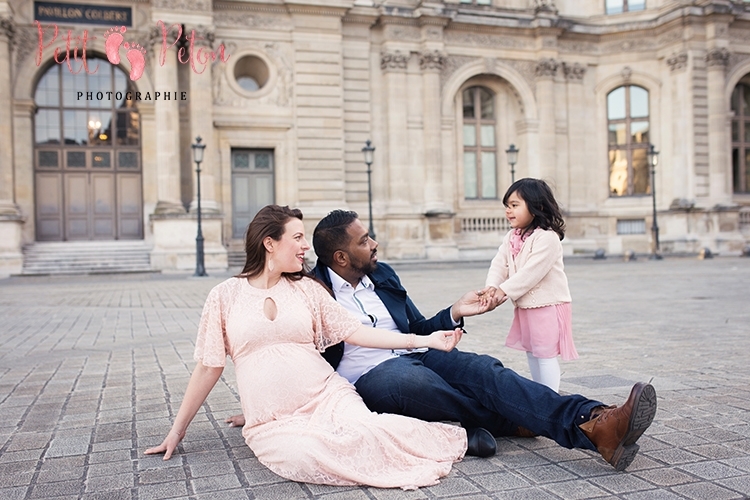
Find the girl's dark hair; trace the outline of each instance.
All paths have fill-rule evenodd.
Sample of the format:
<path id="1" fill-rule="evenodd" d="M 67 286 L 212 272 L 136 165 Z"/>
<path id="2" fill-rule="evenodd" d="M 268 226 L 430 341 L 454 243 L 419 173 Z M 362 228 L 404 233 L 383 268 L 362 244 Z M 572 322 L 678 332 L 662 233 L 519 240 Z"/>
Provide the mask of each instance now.
<path id="1" fill-rule="evenodd" d="M 266 264 L 267 252 L 263 242 L 269 235 L 274 241 L 279 241 L 284 233 L 286 223 L 293 218 L 303 219 L 302 212 L 298 209 L 291 209 L 287 206 L 267 205 L 258 212 L 247 228 L 245 240 L 246 261 L 243 269 L 237 277 L 248 278 L 256 277 L 262 273 Z M 292 280 L 297 280 L 309 275 L 309 268 L 303 263 L 303 270 L 295 273 L 281 273 L 285 278 Z"/>
<path id="2" fill-rule="evenodd" d="M 319 261 L 327 267 L 331 267 L 334 253 L 339 250 L 346 248 L 352 238 L 347 231 L 349 226 L 358 218 L 358 214 L 354 211 L 334 210 L 321 220 L 313 231 L 313 247 L 317 256 Z"/>
<path id="3" fill-rule="evenodd" d="M 533 178 L 523 178 L 513 183 L 508 189 L 503 198 L 503 204 L 507 207 L 509 196 L 516 192 L 520 198 L 524 200 L 529 211 L 533 216 L 532 223 L 523 231 L 530 233 L 538 227 L 547 230 L 554 230 L 559 236 L 560 240 L 563 240 L 565 231 L 565 223 L 563 219 L 561 211 L 549 185 L 542 180 Z"/>

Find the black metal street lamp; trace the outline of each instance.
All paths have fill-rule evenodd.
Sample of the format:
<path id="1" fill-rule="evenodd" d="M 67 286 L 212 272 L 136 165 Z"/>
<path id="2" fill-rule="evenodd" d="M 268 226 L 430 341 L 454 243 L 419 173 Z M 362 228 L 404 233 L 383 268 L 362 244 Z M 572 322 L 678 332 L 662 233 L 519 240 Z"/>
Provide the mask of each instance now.
<path id="1" fill-rule="evenodd" d="M 369 237 L 376 240 L 373 223 L 372 206 L 371 179 L 371 166 L 373 162 L 373 156 L 375 149 L 372 145 L 370 140 L 368 139 L 365 146 L 361 149 L 364 155 L 364 160 L 367 166 L 368 192 L 369 222 Z"/>
<path id="2" fill-rule="evenodd" d="M 196 136 L 196 143 L 191 145 L 193 152 L 193 159 L 196 164 L 197 184 L 197 225 L 196 248 L 196 268 L 194 276 L 199 277 L 208 276 L 205 269 L 204 260 L 204 239 L 202 233 L 201 206 L 201 198 L 200 165 L 204 157 L 205 144 L 201 144 L 201 136 Z"/>
<path id="3" fill-rule="evenodd" d="M 657 221 L 656 200 L 655 169 L 658 163 L 658 158 L 659 152 L 655 150 L 654 144 L 651 144 L 647 155 L 649 164 L 651 168 L 651 188 L 653 212 L 652 217 L 652 230 L 654 241 L 653 252 L 650 258 L 654 260 L 659 260 L 663 257 L 660 255 L 659 230 Z"/>
<path id="4" fill-rule="evenodd" d="M 511 170 L 511 183 L 515 183 L 515 165 L 517 162 L 519 150 L 515 146 L 514 144 L 511 144 L 509 148 L 505 151 L 507 156 L 507 160 L 510 166 Z"/>

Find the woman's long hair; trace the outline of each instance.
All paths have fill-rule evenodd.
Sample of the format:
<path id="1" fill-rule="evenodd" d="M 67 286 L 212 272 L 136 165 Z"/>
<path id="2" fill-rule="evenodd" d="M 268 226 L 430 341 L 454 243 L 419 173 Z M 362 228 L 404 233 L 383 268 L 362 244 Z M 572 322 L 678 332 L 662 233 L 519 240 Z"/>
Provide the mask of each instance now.
<path id="1" fill-rule="evenodd" d="M 293 218 L 303 219 L 302 212 L 298 209 L 291 209 L 287 206 L 267 205 L 260 210 L 249 225 L 246 232 L 245 243 L 246 261 L 241 273 L 236 277 L 252 278 L 260 275 L 264 270 L 268 256 L 264 243 L 265 238 L 269 237 L 278 242 L 284 233 L 286 223 Z M 309 276 L 309 269 L 304 262 L 302 271 L 291 273 L 281 273 L 285 278 L 296 281 L 304 276 Z"/>
<path id="2" fill-rule="evenodd" d="M 507 206 L 509 196 L 517 191 L 519 197 L 524 200 L 527 206 L 528 210 L 533 216 L 532 223 L 523 231 L 527 233 L 533 232 L 538 227 L 547 230 L 554 230 L 562 241 L 565 233 L 565 225 L 560 208 L 548 184 L 542 180 L 533 178 L 522 178 L 512 184 L 508 189 L 503 198 L 503 204 Z"/>

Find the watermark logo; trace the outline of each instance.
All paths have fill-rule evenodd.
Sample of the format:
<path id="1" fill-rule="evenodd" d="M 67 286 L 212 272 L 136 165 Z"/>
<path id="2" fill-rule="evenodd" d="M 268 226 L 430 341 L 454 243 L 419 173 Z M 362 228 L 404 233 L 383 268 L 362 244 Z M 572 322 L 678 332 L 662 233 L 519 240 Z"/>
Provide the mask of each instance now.
<path id="1" fill-rule="evenodd" d="M 129 78 L 134 82 L 142 77 L 146 64 L 146 49 L 137 43 L 126 39 L 127 27 L 121 26 L 107 29 L 104 34 L 106 57 L 111 64 L 118 65 L 121 60 L 121 50 L 126 50 L 125 55 L 131 66 Z M 96 36 L 90 36 L 88 30 L 79 35 L 74 35 L 73 30 L 68 30 L 65 40 L 65 48 L 56 47 L 52 56 L 56 64 L 66 64 L 71 74 L 77 74 L 84 70 L 90 74 L 96 73 L 98 66 L 90 71 L 87 60 L 87 43 L 91 40 L 95 40 Z M 204 72 L 208 64 L 219 59 L 222 63 L 229 60 L 230 55 L 225 53 L 225 46 L 221 43 L 215 51 L 195 46 L 203 38 L 197 37 L 194 29 L 184 36 L 187 48 L 183 45 L 177 48 L 177 59 L 182 64 L 189 64 L 195 73 L 200 74 Z M 183 34 L 182 24 L 174 24 L 168 27 L 161 21 L 157 21 L 157 26 L 161 34 L 161 45 L 158 62 L 161 67 L 166 63 L 167 52 L 178 44 Z M 39 21 L 35 21 L 38 33 L 38 46 L 36 65 L 40 65 L 44 57 L 44 51 L 57 41 L 60 35 L 57 24 L 43 26 Z M 169 43 L 170 35 L 175 32 L 174 42 Z M 79 62 L 80 55 L 80 66 L 74 69 L 74 64 Z"/>

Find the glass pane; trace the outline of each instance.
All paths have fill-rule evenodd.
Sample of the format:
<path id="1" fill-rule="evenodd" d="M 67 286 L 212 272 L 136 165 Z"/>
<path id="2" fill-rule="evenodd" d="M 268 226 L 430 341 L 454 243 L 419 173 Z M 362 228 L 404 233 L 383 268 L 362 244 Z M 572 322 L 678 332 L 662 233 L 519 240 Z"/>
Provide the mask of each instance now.
<path id="1" fill-rule="evenodd" d="M 740 191 L 744 193 L 749 192 L 750 190 L 750 149 L 745 149 L 745 170 L 744 175 L 742 175 L 740 179 L 741 185 Z"/>
<path id="2" fill-rule="evenodd" d="M 647 156 L 647 149 L 636 149 L 632 151 L 633 171 L 633 194 L 650 194 L 650 171 Z"/>
<path id="3" fill-rule="evenodd" d="M 732 121 L 731 130 L 731 141 L 734 142 L 738 142 L 739 140 L 739 122 L 735 121 Z"/>
<path id="4" fill-rule="evenodd" d="M 481 152 L 482 168 L 482 198 L 497 198 L 496 167 L 495 152 Z"/>
<path id="5" fill-rule="evenodd" d="M 481 146 L 494 147 L 495 145 L 495 134 L 493 125 L 481 125 Z"/>
<path id="6" fill-rule="evenodd" d="M 41 109 L 37 111 L 35 119 L 35 138 L 36 144 L 60 144 L 60 114 L 58 110 L 53 110 Z"/>
<path id="7" fill-rule="evenodd" d="M 738 84 L 733 90 L 730 103 L 731 110 L 735 116 L 739 114 L 740 106 L 739 108 L 739 103 L 741 92 L 741 88 Z"/>
<path id="8" fill-rule="evenodd" d="M 86 156 L 85 152 L 79 151 L 68 151 L 67 154 L 67 162 L 66 160 L 67 167 L 78 168 L 86 168 Z"/>
<path id="9" fill-rule="evenodd" d="M 55 107 L 59 106 L 59 68 L 56 66 L 47 71 L 47 72 L 42 78 L 39 83 L 35 95 L 35 101 L 38 106 L 46 106 Z"/>
<path id="10" fill-rule="evenodd" d="M 477 182 L 476 159 L 476 153 L 472 152 L 464 152 L 464 176 L 465 198 L 477 198 Z"/>
<path id="11" fill-rule="evenodd" d="M 643 88 L 635 86 L 630 86 L 630 109 L 631 117 L 634 118 L 648 117 L 649 113 L 648 104 L 648 92 Z"/>
<path id="12" fill-rule="evenodd" d="M 733 192 L 738 193 L 742 191 L 742 181 L 740 173 L 740 157 L 738 148 L 732 148 L 732 161 L 733 183 Z"/>
<path id="13" fill-rule="evenodd" d="M 628 0 L 628 11 L 640 11 L 645 9 L 645 0 Z"/>
<path id="14" fill-rule="evenodd" d="M 608 94 L 607 98 L 608 120 L 625 119 L 625 87 L 619 87 Z"/>
<path id="15" fill-rule="evenodd" d="M 479 91 L 480 95 L 481 117 L 483 119 L 493 119 L 494 117 L 493 95 L 485 88 L 480 88 Z"/>
<path id="16" fill-rule="evenodd" d="M 610 179 L 609 183 L 611 196 L 621 196 L 627 194 L 628 174 L 628 165 L 626 151 L 624 150 L 610 150 L 609 154 L 610 172 Z"/>
<path id="17" fill-rule="evenodd" d="M 623 12 L 623 6 L 624 0 L 606 0 L 606 14 L 615 14 Z"/>
<path id="18" fill-rule="evenodd" d="M 66 68 L 62 73 L 63 106 L 68 107 L 86 107 L 87 103 L 87 94 L 86 75 L 85 71 L 75 74 L 70 73 Z M 80 99 L 77 92 L 81 92 Z"/>
<path id="19" fill-rule="evenodd" d="M 242 89 L 250 92 L 257 91 L 260 87 L 257 81 L 253 78 L 249 76 L 242 76 L 237 78 L 237 82 Z"/>
<path id="20" fill-rule="evenodd" d="M 138 158 L 136 152 L 122 152 L 122 151 L 118 153 L 118 164 L 119 168 L 138 168 Z"/>
<path id="21" fill-rule="evenodd" d="M 248 153 L 240 152 L 235 152 L 233 156 L 233 168 L 238 169 L 249 169 L 249 159 L 250 157 Z"/>
<path id="22" fill-rule="evenodd" d="M 64 110 L 63 116 L 64 144 L 84 145 L 88 144 L 89 136 L 87 121 L 88 113 L 84 110 Z"/>
<path id="23" fill-rule="evenodd" d="M 475 125 L 463 125 L 463 142 L 464 146 L 476 146 L 476 129 Z"/>
<path id="24" fill-rule="evenodd" d="M 92 166 L 95 168 L 111 168 L 111 152 L 92 152 Z"/>
<path id="25" fill-rule="evenodd" d="M 95 145 L 107 145 L 112 144 L 112 113 L 108 111 L 100 111 L 89 115 L 87 124 L 90 144 Z"/>
<path id="26" fill-rule="evenodd" d="M 131 145 L 135 146 L 139 145 L 139 131 L 140 122 L 138 113 L 134 111 L 122 111 L 117 113 L 116 134 L 116 145 Z"/>
<path id="27" fill-rule="evenodd" d="M 750 86 L 742 85 L 741 84 L 742 94 L 740 102 L 741 106 L 741 111 L 742 115 L 746 116 L 750 115 Z"/>
<path id="28" fill-rule="evenodd" d="M 254 160 L 255 169 L 268 170 L 270 169 L 270 155 L 267 153 L 256 153 L 255 156 L 255 162 Z"/>
<path id="29" fill-rule="evenodd" d="M 471 119 L 475 118 L 474 108 L 473 93 L 474 88 L 470 88 L 463 91 L 462 95 L 463 105 L 463 117 Z"/>
<path id="30" fill-rule="evenodd" d="M 631 138 L 632 142 L 637 143 L 649 143 L 649 122 L 645 121 L 640 121 L 636 122 L 631 122 Z"/>
<path id="31" fill-rule="evenodd" d="M 40 151 L 38 154 L 38 163 L 40 167 L 58 167 L 58 151 Z"/>
<path id="32" fill-rule="evenodd" d="M 745 121 L 744 126 L 744 142 L 746 143 L 750 143 L 750 121 Z"/>
<path id="33" fill-rule="evenodd" d="M 477 4 L 480 5 L 491 5 L 492 1 L 493 0 L 477 0 Z"/>
<path id="34" fill-rule="evenodd" d="M 609 145 L 621 145 L 626 144 L 627 137 L 626 134 L 626 124 L 624 123 L 609 124 Z"/>
<path id="35" fill-rule="evenodd" d="M 93 100 L 89 100 L 89 107 L 94 108 L 112 108 L 115 96 L 107 95 L 107 91 L 111 93 L 113 89 L 110 66 L 103 64 L 101 60 L 95 60 L 88 63 L 94 65 L 99 61 L 100 67 L 98 72 L 88 75 L 88 91 L 93 93 Z"/>

